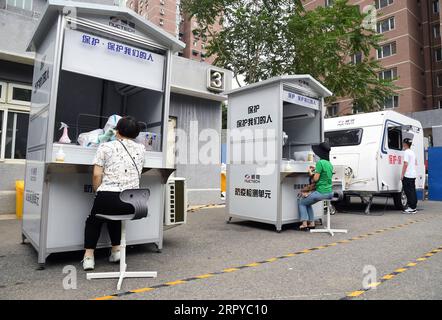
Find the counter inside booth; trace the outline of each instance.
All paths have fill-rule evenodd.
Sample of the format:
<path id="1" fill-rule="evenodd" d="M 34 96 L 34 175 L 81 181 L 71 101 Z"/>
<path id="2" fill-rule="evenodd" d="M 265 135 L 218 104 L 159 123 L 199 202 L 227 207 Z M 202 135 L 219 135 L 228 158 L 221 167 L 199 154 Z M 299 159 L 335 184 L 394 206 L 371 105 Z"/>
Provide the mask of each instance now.
<path id="1" fill-rule="evenodd" d="M 59 164 L 86 165 L 92 165 L 94 157 L 98 147 L 84 147 L 79 145 L 71 144 L 66 144 L 54 143 L 53 146 L 51 163 L 55 165 Z M 145 156 L 144 168 L 163 168 L 163 154 L 160 152 L 146 151 Z M 57 161 L 57 155 L 61 149 L 64 155 L 64 161 L 62 162 Z"/>

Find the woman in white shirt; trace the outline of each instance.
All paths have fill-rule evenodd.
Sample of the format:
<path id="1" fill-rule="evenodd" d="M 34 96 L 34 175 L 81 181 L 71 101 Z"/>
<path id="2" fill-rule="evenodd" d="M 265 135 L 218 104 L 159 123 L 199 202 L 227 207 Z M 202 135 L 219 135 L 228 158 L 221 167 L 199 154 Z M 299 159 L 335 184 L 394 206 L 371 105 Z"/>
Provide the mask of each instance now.
<path id="1" fill-rule="evenodd" d="M 123 117 L 118 122 L 116 128 L 116 140 L 104 143 L 99 146 L 94 160 L 93 181 L 93 187 L 96 195 L 90 216 L 86 219 L 85 234 L 85 255 L 83 261 L 83 266 L 84 270 L 93 270 L 95 265 L 94 258 L 94 252 L 100 235 L 102 224 L 106 222 L 112 245 L 111 254 L 109 258 L 109 262 L 119 262 L 120 258 L 120 252 L 119 248 L 121 233 L 121 221 L 107 221 L 95 217 L 96 214 L 116 215 L 129 214 L 133 214 L 133 207 L 130 205 L 121 201 L 119 197 L 120 193 L 127 189 L 135 189 L 139 188 L 140 175 L 143 167 L 145 150 L 143 145 L 137 143 L 133 140 L 138 136 L 142 125 L 136 121 L 133 117 Z"/>

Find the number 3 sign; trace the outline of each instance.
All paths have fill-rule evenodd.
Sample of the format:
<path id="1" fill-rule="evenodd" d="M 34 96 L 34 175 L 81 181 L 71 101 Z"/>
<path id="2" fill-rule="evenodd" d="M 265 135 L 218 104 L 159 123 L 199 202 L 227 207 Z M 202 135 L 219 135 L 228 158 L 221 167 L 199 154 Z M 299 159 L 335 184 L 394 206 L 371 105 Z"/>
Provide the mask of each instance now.
<path id="1" fill-rule="evenodd" d="M 207 84 L 207 89 L 213 91 L 217 92 L 221 92 L 225 90 L 224 85 L 224 72 L 219 70 L 212 69 L 208 69 Z"/>

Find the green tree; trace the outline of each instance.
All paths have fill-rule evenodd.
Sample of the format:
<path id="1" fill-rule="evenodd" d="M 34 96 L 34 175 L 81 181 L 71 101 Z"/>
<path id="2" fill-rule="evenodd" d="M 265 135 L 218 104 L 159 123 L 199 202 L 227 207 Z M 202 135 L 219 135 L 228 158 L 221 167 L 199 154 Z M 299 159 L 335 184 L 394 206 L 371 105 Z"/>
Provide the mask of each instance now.
<path id="1" fill-rule="evenodd" d="M 222 129 L 227 129 L 227 110 L 228 112 L 227 108 L 226 103 L 223 102 L 222 105 Z"/>
<path id="2" fill-rule="evenodd" d="M 368 22 L 371 14 L 360 12 L 359 6 L 349 5 L 347 0 L 337 0 L 332 7 L 319 7 L 315 10 L 305 11 L 300 0 L 183 0 L 183 9 L 188 15 L 197 19 L 199 27 L 195 32 L 208 37 L 207 55 L 216 55 L 215 64 L 233 71 L 237 81 L 239 76 L 244 77 L 246 83 L 252 83 L 282 74 L 311 74 L 333 92 L 334 96 L 327 99 L 327 103 L 331 103 L 338 97 L 348 97 L 354 100 L 354 104 L 359 110 L 370 111 L 378 109 L 386 99 L 394 94 L 396 88 L 391 80 L 379 79 L 378 73 L 382 68 L 378 61 L 369 55 L 379 48 L 382 36 L 376 33 Z M 350 57 L 357 53 L 362 53 L 362 60 L 357 63 L 351 62 Z M 215 32 L 213 26 L 218 21 L 223 27 L 221 31 Z"/>

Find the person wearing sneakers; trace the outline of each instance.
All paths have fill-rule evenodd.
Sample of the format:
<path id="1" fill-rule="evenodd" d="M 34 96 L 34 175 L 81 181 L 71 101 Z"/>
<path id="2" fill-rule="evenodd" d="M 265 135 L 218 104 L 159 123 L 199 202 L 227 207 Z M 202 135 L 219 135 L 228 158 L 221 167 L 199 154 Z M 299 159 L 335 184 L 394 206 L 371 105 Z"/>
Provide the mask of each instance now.
<path id="1" fill-rule="evenodd" d="M 407 208 L 402 212 L 412 214 L 417 212 L 416 208 L 417 204 L 417 198 L 415 186 L 416 174 L 416 156 L 414 152 L 410 149 L 412 144 L 412 140 L 407 138 L 403 140 L 404 156 L 404 164 L 402 169 L 401 178 L 404 191 L 407 197 Z"/>
<path id="2" fill-rule="evenodd" d="M 298 210 L 300 218 L 302 222 L 298 229 L 302 231 L 307 231 L 315 228 L 315 220 L 312 205 L 320 201 L 331 199 L 333 195 L 332 190 L 332 183 L 333 167 L 329 160 L 329 156 L 331 148 L 327 142 L 323 142 L 318 145 L 313 145 L 312 149 L 315 154 L 316 162 L 315 170 L 309 169 L 309 174 L 311 178 L 312 182 L 310 185 L 302 189 L 300 193 L 300 197 L 298 200 Z"/>
<path id="3" fill-rule="evenodd" d="M 120 256 L 121 221 L 107 221 L 95 217 L 96 214 L 118 215 L 133 214 L 133 207 L 129 204 L 122 202 L 119 197 L 120 193 L 127 189 L 138 189 L 140 177 L 144 162 L 145 149 L 143 145 L 135 142 L 134 139 L 139 135 L 142 124 L 137 122 L 133 117 L 124 117 L 119 120 L 115 129 L 116 133 L 116 140 L 104 143 L 99 146 L 94 159 L 93 180 L 93 188 L 96 194 L 93 206 L 90 214 L 86 221 L 85 232 L 85 253 L 83 261 L 83 270 L 93 270 L 95 266 L 94 255 L 94 251 L 100 236 L 102 224 L 106 222 L 112 246 L 109 262 L 119 262 Z"/>

